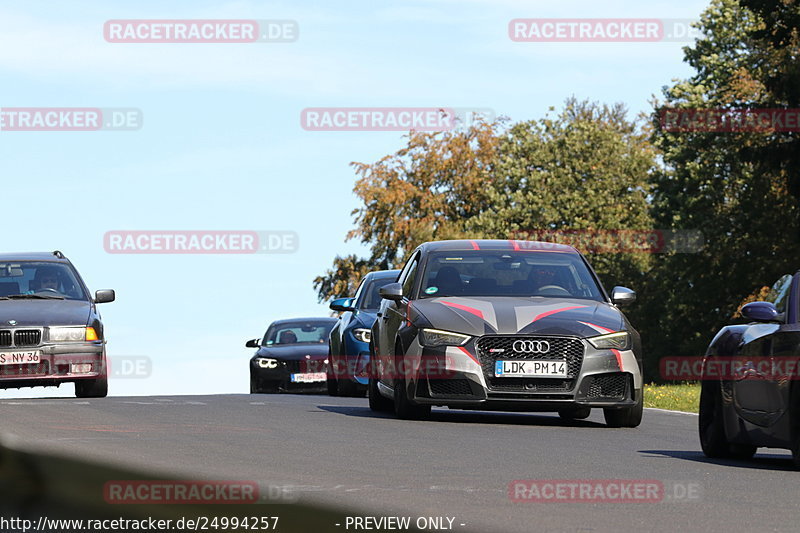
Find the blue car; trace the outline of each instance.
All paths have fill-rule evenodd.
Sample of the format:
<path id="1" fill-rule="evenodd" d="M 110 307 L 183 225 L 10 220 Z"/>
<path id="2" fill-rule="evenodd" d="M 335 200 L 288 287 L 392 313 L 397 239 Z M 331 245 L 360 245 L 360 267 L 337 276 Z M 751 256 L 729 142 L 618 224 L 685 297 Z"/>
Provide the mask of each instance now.
<path id="1" fill-rule="evenodd" d="M 330 305 L 331 310 L 343 312 L 329 335 L 329 360 L 327 386 L 330 396 L 365 396 L 369 378 L 369 350 L 370 332 L 382 299 L 379 293 L 379 288 L 396 281 L 400 270 L 374 271 L 366 275 L 361 282 L 354 297 L 350 298 L 339 298 L 332 301 Z"/>

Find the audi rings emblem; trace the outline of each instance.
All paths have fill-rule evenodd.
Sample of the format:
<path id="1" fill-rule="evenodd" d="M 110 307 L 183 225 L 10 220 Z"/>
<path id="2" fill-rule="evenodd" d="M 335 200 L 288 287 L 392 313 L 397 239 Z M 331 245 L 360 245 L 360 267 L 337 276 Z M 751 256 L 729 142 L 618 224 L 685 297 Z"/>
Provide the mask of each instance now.
<path id="1" fill-rule="evenodd" d="M 550 348 L 550 342 L 538 340 L 518 340 L 513 343 L 512 348 L 515 352 L 522 353 L 536 353 L 543 354 L 549 352 Z"/>

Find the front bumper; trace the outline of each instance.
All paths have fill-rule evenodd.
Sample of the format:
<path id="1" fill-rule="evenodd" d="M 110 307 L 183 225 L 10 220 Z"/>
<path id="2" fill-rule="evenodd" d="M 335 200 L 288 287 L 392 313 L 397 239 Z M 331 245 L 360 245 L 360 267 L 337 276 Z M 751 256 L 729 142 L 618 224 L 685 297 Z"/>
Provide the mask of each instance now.
<path id="1" fill-rule="evenodd" d="M 56 386 L 66 382 L 74 382 L 87 379 L 95 379 L 107 377 L 108 371 L 103 341 L 81 343 L 45 344 L 37 346 L 5 347 L 0 348 L 0 354 L 6 354 L 6 360 L 9 354 L 24 354 L 37 351 L 39 355 L 39 363 L 24 363 L 0 364 L 0 388 L 11 388 L 45 386 Z"/>
<path id="2" fill-rule="evenodd" d="M 277 367 L 273 368 L 265 368 L 260 366 L 256 360 L 251 360 L 250 367 L 251 376 L 264 385 L 272 385 L 284 390 L 297 390 L 327 392 L 327 384 L 326 379 L 310 382 L 303 382 L 293 381 L 292 376 L 298 374 L 320 374 L 320 377 L 327 374 L 327 364 L 319 362 L 313 364 L 306 368 L 300 361 L 288 361 L 278 360 Z"/>
<path id="3" fill-rule="evenodd" d="M 566 378 L 524 377 L 498 377 L 494 375 L 494 361 L 499 358 L 477 349 L 474 341 L 463 347 L 421 347 L 416 339 L 406 354 L 413 369 L 415 361 L 419 361 L 419 370 L 411 373 L 410 378 L 397 383 L 406 387 L 408 398 L 419 404 L 442 405 L 454 408 L 490 410 L 535 411 L 554 411 L 570 407 L 588 407 L 621 408 L 635 406 L 642 396 L 641 363 L 632 351 L 597 350 L 583 340 L 578 338 L 568 340 L 573 344 L 575 359 L 566 358 L 570 369 Z M 431 367 L 439 370 L 430 372 Z"/>

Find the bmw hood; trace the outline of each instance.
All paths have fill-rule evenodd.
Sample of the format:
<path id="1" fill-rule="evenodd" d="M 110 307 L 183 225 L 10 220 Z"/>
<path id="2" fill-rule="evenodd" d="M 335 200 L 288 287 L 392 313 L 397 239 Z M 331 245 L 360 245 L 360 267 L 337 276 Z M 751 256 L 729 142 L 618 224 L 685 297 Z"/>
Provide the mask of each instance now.
<path id="1" fill-rule="evenodd" d="M 328 355 L 328 345 L 319 343 L 312 344 L 308 343 L 304 344 L 295 344 L 260 347 L 253 358 L 262 357 L 284 360 L 305 360 L 307 355 L 314 359 L 325 359 Z"/>
<path id="2" fill-rule="evenodd" d="M 87 301 L 83 301 L 52 299 L 33 299 L 31 300 L 0 300 L 0 328 L 11 327 L 58 326 L 86 326 L 90 316 L 91 304 Z"/>
<path id="3" fill-rule="evenodd" d="M 427 322 L 429 327 L 476 336 L 488 334 L 527 334 L 589 337 L 626 329 L 626 323 L 621 312 L 610 304 L 593 300 L 533 297 L 529 298 L 503 297 L 440 297 L 413 301 L 410 305 L 409 316 L 416 323 L 417 315 L 421 315 L 421 323 Z"/>

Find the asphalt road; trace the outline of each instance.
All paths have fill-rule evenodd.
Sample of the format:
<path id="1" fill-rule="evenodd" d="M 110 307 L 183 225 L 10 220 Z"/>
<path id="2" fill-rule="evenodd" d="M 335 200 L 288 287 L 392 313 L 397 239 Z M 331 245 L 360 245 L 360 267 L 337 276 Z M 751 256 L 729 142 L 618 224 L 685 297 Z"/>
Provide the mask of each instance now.
<path id="1" fill-rule="evenodd" d="M 696 433 L 697 416 L 646 409 L 643 424 L 637 429 L 609 429 L 603 425 L 601 411 L 585 421 L 567 423 L 550 414 L 479 413 L 435 409 L 431 422 L 404 421 L 371 413 L 365 399 L 291 395 L 229 395 L 209 396 L 140 397 L 87 400 L 56 399 L 0 400 L 1 434 L 14 436 L 15 447 L 47 451 L 182 477 L 256 481 L 263 485 L 284 487 L 303 500 L 357 508 L 354 514 L 369 516 L 454 517 L 452 530 L 493 532 L 644 531 L 796 531 L 800 512 L 797 501 L 800 472 L 791 471 L 788 452 L 764 449 L 750 462 L 706 460 L 700 451 Z M 520 480 L 576 480 L 599 479 L 656 480 L 664 485 L 663 501 L 627 503 L 513 503 L 508 496 L 509 482 Z"/>

